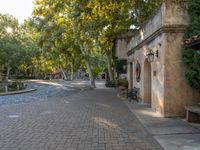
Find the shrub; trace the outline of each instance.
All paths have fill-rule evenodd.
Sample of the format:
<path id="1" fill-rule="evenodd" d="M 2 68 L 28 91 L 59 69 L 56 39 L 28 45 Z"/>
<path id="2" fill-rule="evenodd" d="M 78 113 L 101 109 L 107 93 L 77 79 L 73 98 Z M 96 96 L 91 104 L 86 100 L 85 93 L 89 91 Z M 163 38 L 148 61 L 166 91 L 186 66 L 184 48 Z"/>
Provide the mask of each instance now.
<path id="1" fill-rule="evenodd" d="M 14 81 L 8 84 L 8 91 L 22 90 L 26 88 L 26 85 L 22 82 L 16 81 Z"/>
<path id="2" fill-rule="evenodd" d="M 111 81 L 107 80 L 105 84 L 106 87 L 115 87 L 115 81 Z"/>
<path id="3" fill-rule="evenodd" d="M 128 88 L 128 80 L 126 79 L 118 79 L 116 83 L 116 85 L 117 87 L 122 86 Z"/>
<path id="4" fill-rule="evenodd" d="M 183 45 L 182 52 L 182 59 L 186 69 L 185 74 L 186 77 L 190 85 L 194 88 L 199 90 L 200 92 L 200 55 L 196 53 L 185 45 Z M 188 11 L 190 18 L 189 26 L 185 32 L 184 39 L 182 40 L 185 40 L 191 37 L 200 33 L 200 16 L 199 18 L 200 11 L 200 1 L 194 0 L 188 0 L 187 3 L 188 7 Z"/>
<path id="5" fill-rule="evenodd" d="M 16 91 L 25 89 L 27 86 L 27 85 L 22 82 L 18 81 L 14 81 L 10 82 L 4 83 L 0 85 L 0 93 L 6 92 L 6 87 L 7 85 L 7 89 L 8 93 L 10 91 Z"/>

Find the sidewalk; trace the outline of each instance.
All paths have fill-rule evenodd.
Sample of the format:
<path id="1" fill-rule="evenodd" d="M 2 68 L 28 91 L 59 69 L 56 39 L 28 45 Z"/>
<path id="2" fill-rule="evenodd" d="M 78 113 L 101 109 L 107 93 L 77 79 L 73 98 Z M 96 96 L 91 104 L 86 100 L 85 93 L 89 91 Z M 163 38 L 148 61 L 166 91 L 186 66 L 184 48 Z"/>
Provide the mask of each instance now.
<path id="1" fill-rule="evenodd" d="M 164 118 L 152 111 L 149 105 L 133 102 L 134 101 L 130 102 L 127 100 L 123 100 L 125 103 L 129 108 L 135 115 L 143 125 L 149 132 L 165 150 L 200 150 L 200 124 L 194 124 L 186 122 L 186 120 L 181 118 Z"/>

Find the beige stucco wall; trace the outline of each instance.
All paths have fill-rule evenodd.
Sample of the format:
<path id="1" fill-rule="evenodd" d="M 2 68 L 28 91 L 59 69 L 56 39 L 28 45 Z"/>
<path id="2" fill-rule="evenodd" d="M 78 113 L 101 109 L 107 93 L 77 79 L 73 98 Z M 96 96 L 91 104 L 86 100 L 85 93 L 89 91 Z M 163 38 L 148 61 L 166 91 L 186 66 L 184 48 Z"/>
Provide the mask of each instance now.
<path id="1" fill-rule="evenodd" d="M 164 86 L 165 90 L 164 103 L 165 108 L 164 111 L 164 115 L 167 117 L 177 116 L 181 116 L 185 114 L 184 107 L 196 103 L 200 95 L 197 91 L 191 88 L 187 82 L 184 75 L 185 74 L 184 69 L 184 67 L 181 60 L 181 49 L 183 33 L 177 33 L 176 31 L 173 33 L 167 33 L 163 34 L 164 38 L 163 43 L 165 54 L 165 60 L 164 58 L 165 66 L 165 75 L 164 73 L 165 79 Z M 164 3 L 163 12 L 163 25 L 187 25 L 188 23 L 189 17 L 187 16 L 187 12 L 185 3 L 178 3 L 177 1 L 171 0 Z"/>
<path id="2" fill-rule="evenodd" d="M 145 70 L 144 65 L 147 60 L 146 55 L 149 49 L 151 49 L 154 51 L 159 50 L 159 58 L 155 57 L 155 61 L 151 64 L 151 101 L 152 99 L 151 104 L 153 110 L 162 114 L 164 114 L 164 62 L 164 52 L 162 44 L 161 46 L 159 45 L 163 40 L 163 36 L 159 34 L 154 40 L 149 43 L 145 43 L 134 52 L 134 54 L 130 55 L 128 58 L 129 62 L 133 61 L 134 62 L 133 69 L 134 73 L 133 74 L 133 86 L 140 88 L 140 93 L 139 93 L 141 101 L 145 102 L 144 99 L 146 96 L 145 88 L 146 84 L 144 80 L 144 74 Z M 131 40 L 127 47 L 127 52 L 131 50 L 132 48 L 137 46 L 138 44 L 142 43 L 142 41 L 146 39 L 153 33 L 159 29 L 162 25 L 162 12 L 164 5 L 162 5 L 162 7 L 156 11 L 157 14 L 148 21 L 140 30 L 137 36 L 134 36 Z M 140 63 L 141 67 L 141 77 L 140 82 L 136 82 L 136 76 L 135 71 L 136 67 L 135 66 L 137 61 Z"/>
<path id="3" fill-rule="evenodd" d="M 165 94 L 164 98 L 165 112 L 164 111 L 165 116 L 171 116 L 169 117 L 176 116 L 181 116 L 185 114 L 184 107 L 188 105 L 191 105 L 197 103 L 200 97 L 200 96 L 197 91 L 191 88 L 188 83 L 184 76 L 185 72 L 184 71 L 184 67 L 181 60 L 181 53 L 182 33 L 166 33 L 164 34 L 165 40 L 165 47 L 164 47 L 166 55 L 165 56 L 165 75 L 164 73 L 165 79 Z"/>
<path id="4" fill-rule="evenodd" d="M 162 8 L 162 25 L 174 25 L 176 24 L 187 25 L 189 21 L 189 19 L 186 7 L 186 2 L 183 1 L 185 0 L 165 0 L 165 3 L 163 3 Z"/>
<path id="5" fill-rule="evenodd" d="M 119 59 L 126 59 L 127 57 L 126 51 L 127 47 L 127 43 L 125 39 L 121 38 L 119 39 L 117 39 L 115 45 L 116 43 L 116 55 L 118 58 Z"/>
<path id="6" fill-rule="evenodd" d="M 159 29 L 162 25 L 162 10 L 164 6 L 162 5 L 163 6 L 159 9 L 155 11 L 156 15 L 149 19 L 141 28 L 138 32 L 139 33 L 135 32 L 136 33 L 128 44 L 127 48 L 127 52 L 140 43 L 141 43 L 141 41 L 147 38 L 154 32 Z"/>
<path id="7" fill-rule="evenodd" d="M 141 100 L 144 100 L 145 94 L 145 89 L 144 74 L 145 70 L 144 69 L 145 66 L 144 65 L 145 61 L 147 61 L 146 55 L 149 48 L 154 50 L 154 51 L 158 49 L 159 51 L 159 58 L 155 57 L 155 61 L 152 63 L 151 64 L 151 93 L 152 93 L 151 97 L 152 101 L 151 105 L 153 110 L 157 112 L 164 113 L 163 109 L 164 105 L 164 61 L 164 53 L 162 45 L 160 46 L 157 44 L 162 42 L 163 35 L 160 35 L 150 43 L 149 44 L 142 47 L 133 54 L 135 55 L 130 55 L 129 57 L 129 61 L 130 63 L 132 59 L 134 64 L 133 69 L 134 73 L 133 78 L 133 86 L 139 88 L 140 88 L 140 93 L 139 93 Z M 137 61 L 140 63 L 141 67 L 141 78 L 139 82 L 136 81 L 136 76 L 135 71 L 136 67 L 135 66 Z"/>

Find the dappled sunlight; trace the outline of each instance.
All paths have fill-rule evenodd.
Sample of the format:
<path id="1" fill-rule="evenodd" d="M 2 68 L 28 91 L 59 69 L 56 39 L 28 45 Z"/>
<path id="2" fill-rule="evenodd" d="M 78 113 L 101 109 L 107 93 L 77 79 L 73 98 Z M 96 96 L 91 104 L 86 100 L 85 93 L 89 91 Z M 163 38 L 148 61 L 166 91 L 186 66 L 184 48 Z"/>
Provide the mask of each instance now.
<path id="1" fill-rule="evenodd" d="M 144 40 L 144 29 L 141 29 L 140 31 L 140 35 L 141 39 L 140 38 L 141 41 Z"/>
<path id="2" fill-rule="evenodd" d="M 164 87 L 164 78 L 163 80 L 162 76 L 159 75 L 158 77 L 158 74 L 156 78 L 153 78 L 153 89 L 155 90 L 152 90 L 152 96 L 153 100 L 152 102 L 154 111 L 162 113 L 164 112 L 164 89 L 161 87 Z"/>
<path id="3" fill-rule="evenodd" d="M 68 88 L 68 85 L 67 87 L 65 86 L 57 86 L 54 88 L 59 89 L 66 90 L 67 89 L 68 91 L 75 90 L 72 88 Z"/>
<path id="4" fill-rule="evenodd" d="M 148 52 L 148 50 L 146 46 L 144 46 L 143 49 L 143 55 L 146 56 Z"/>
<path id="5" fill-rule="evenodd" d="M 83 85 L 91 83 L 89 82 L 91 81 L 86 81 L 82 80 L 80 81 L 76 81 L 72 83 L 69 84 L 76 85 Z"/>
<path id="6" fill-rule="evenodd" d="M 162 115 L 151 110 L 151 108 L 147 109 L 143 109 L 137 110 L 138 113 L 146 116 L 155 117 L 162 117 Z"/>
<path id="7" fill-rule="evenodd" d="M 60 86 L 60 87 L 64 85 L 61 84 L 52 82 L 38 82 L 40 83 L 48 85 L 56 86 Z"/>
<path id="8" fill-rule="evenodd" d="M 59 83 L 49 81 L 39 80 L 30 80 L 33 81 L 36 83 L 42 84 L 55 86 L 60 87 L 62 87 L 64 85 Z"/>
<path id="9" fill-rule="evenodd" d="M 107 108 L 109 108 L 111 107 L 107 104 L 97 103 L 97 105 Z"/>
<path id="10" fill-rule="evenodd" d="M 157 89 L 156 94 L 156 96 L 155 94 L 157 101 L 157 105 L 156 112 L 163 112 L 164 110 L 164 102 L 163 95 L 161 95 L 161 94 Z"/>
<path id="11" fill-rule="evenodd" d="M 8 118 L 19 118 L 21 116 L 17 115 L 8 115 Z"/>
<path id="12" fill-rule="evenodd" d="M 96 123 L 101 126 L 105 128 L 110 130 L 111 129 L 116 129 L 121 130 L 121 128 L 116 124 L 104 118 L 100 117 L 95 117 L 93 118 L 95 122 Z"/>

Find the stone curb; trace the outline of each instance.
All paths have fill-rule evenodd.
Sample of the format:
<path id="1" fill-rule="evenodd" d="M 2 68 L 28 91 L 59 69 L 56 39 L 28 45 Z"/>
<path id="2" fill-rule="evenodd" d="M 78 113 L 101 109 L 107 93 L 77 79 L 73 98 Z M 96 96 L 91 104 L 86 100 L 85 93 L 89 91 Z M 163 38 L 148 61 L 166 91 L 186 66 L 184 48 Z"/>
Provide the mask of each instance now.
<path id="1" fill-rule="evenodd" d="M 10 92 L 4 93 L 0 93 L 0 96 L 12 95 L 26 93 L 35 91 L 38 89 L 24 89 L 26 90 L 22 90 Z"/>

